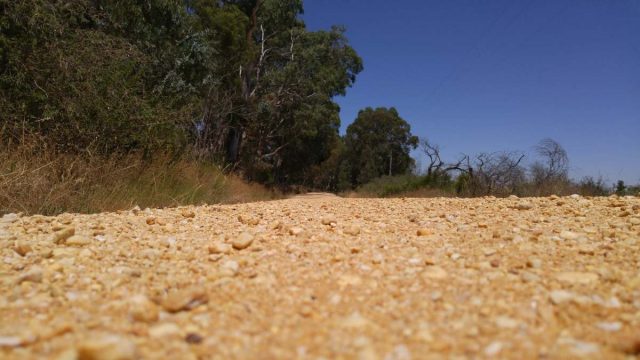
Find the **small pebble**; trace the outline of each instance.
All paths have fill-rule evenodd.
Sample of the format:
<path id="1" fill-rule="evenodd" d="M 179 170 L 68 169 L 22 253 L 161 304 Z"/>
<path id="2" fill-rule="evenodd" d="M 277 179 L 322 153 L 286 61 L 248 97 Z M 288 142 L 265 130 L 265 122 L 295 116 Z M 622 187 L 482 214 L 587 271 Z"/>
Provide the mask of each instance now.
<path id="1" fill-rule="evenodd" d="M 433 231 L 429 229 L 425 228 L 420 228 L 422 229 L 418 229 L 416 233 L 417 233 L 418 236 L 428 236 L 433 234 Z"/>
<path id="2" fill-rule="evenodd" d="M 248 248 L 252 243 L 254 239 L 253 235 L 249 233 L 245 232 L 244 232 L 239 235 L 233 239 L 232 244 L 233 248 L 237 250 L 240 250 Z"/>
<path id="3" fill-rule="evenodd" d="M 328 217 L 324 217 L 321 219 L 321 223 L 324 225 L 332 225 L 337 224 L 337 221 L 335 217 L 331 216 L 326 216 Z"/>
<path id="4" fill-rule="evenodd" d="M 605 331 L 610 332 L 616 332 L 622 329 L 622 323 L 620 322 L 601 322 L 597 324 L 597 327 Z"/>
<path id="5" fill-rule="evenodd" d="M 423 272 L 423 276 L 424 276 L 429 279 L 434 279 L 438 280 L 447 278 L 448 274 L 442 267 L 433 265 L 435 266 L 427 266 Z"/>
<path id="6" fill-rule="evenodd" d="M 485 249 L 483 252 L 484 255 L 486 256 L 490 256 L 496 253 L 496 250 L 494 249 Z"/>
<path id="7" fill-rule="evenodd" d="M 78 360 L 132 360 L 137 358 L 135 343 L 127 339 L 112 335 L 100 338 L 87 340 L 79 343 L 77 348 Z"/>
<path id="8" fill-rule="evenodd" d="M 32 251 L 32 247 L 27 243 L 24 241 L 16 241 L 16 244 L 14 248 L 14 251 L 21 256 L 25 256 L 30 252 Z"/>
<path id="9" fill-rule="evenodd" d="M 239 265 L 236 261 L 232 260 L 227 260 L 220 265 L 220 275 L 223 277 L 232 277 L 236 275 L 238 273 L 239 269 Z"/>
<path id="10" fill-rule="evenodd" d="M 8 214 L 4 214 L 0 219 L 0 223 L 12 223 L 18 220 L 19 216 L 15 213 L 6 213 Z"/>
<path id="11" fill-rule="evenodd" d="M 502 349 L 502 343 L 498 341 L 495 341 L 491 343 L 484 349 L 484 354 L 487 356 L 494 356 L 498 354 L 499 354 Z"/>
<path id="12" fill-rule="evenodd" d="M 181 214 L 183 217 L 188 218 L 195 218 L 196 215 L 194 211 L 192 210 L 184 210 Z"/>
<path id="13" fill-rule="evenodd" d="M 71 227 L 67 227 L 60 230 L 53 234 L 53 243 L 58 244 L 64 243 L 66 240 L 75 234 L 75 228 Z"/>
<path id="14" fill-rule="evenodd" d="M 43 271 L 41 267 L 35 266 L 30 269 L 25 273 L 19 276 L 17 280 L 18 285 L 19 284 L 23 282 L 27 281 L 35 283 L 39 283 L 42 282 L 43 278 Z"/>
<path id="15" fill-rule="evenodd" d="M 377 253 L 372 256 L 372 263 L 375 264 L 379 264 L 383 262 L 384 260 L 383 254 Z"/>
<path id="16" fill-rule="evenodd" d="M 198 344 L 202 343 L 203 339 L 204 338 L 200 335 L 196 333 L 188 333 L 185 338 L 185 341 L 190 344 Z"/>
<path id="17" fill-rule="evenodd" d="M 359 234 L 360 234 L 360 227 L 353 225 L 351 226 L 349 226 L 344 229 L 344 233 L 350 235 L 355 236 Z"/>
<path id="18" fill-rule="evenodd" d="M 130 305 L 129 314 L 133 320 L 137 321 L 146 322 L 153 322 L 158 320 L 159 314 L 158 307 L 144 295 L 136 295 L 130 299 Z"/>
<path id="19" fill-rule="evenodd" d="M 527 271 L 523 271 L 520 275 L 522 280 L 525 282 L 535 282 L 540 281 L 540 277 L 535 274 L 532 273 Z"/>
<path id="20" fill-rule="evenodd" d="M 559 236 L 563 239 L 566 240 L 575 240 L 579 238 L 580 236 L 580 234 L 570 231 L 566 230 L 562 230 Z"/>
<path id="21" fill-rule="evenodd" d="M 571 301 L 575 298 L 575 294 L 572 293 L 568 291 L 562 290 L 554 290 L 549 293 L 549 297 L 552 303 L 556 305 L 559 305 Z"/>
<path id="22" fill-rule="evenodd" d="M 289 234 L 295 236 L 302 234 L 304 231 L 304 229 L 300 227 L 293 227 L 289 229 Z"/>
<path id="23" fill-rule="evenodd" d="M 181 328 L 175 323 L 168 322 L 166 323 L 157 324 L 149 329 L 149 335 L 153 338 L 162 338 L 181 337 L 183 332 Z"/>
<path id="24" fill-rule="evenodd" d="M 228 244 L 221 242 L 215 242 L 207 248 L 210 254 L 228 254 L 231 252 L 232 246 Z"/>
<path id="25" fill-rule="evenodd" d="M 6 347 L 8 348 L 21 346 L 23 342 L 23 341 L 20 337 L 14 336 L 0 336 L 0 348 Z"/>
<path id="26" fill-rule="evenodd" d="M 78 235 L 73 235 L 66 239 L 65 244 L 69 246 L 83 246 L 87 245 L 91 243 L 91 240 L 86 237 Z"/>
<path id="27" fill-rule="evenodd" d="M 593 283 L 598 281 L 598 275 L 594 273 L 582 272 L 563 272 L 556 275 L 556 279 L 562 282 L 572 284 L 584 284 L 584 285 Z"/>
<path id="28" fill-rule="evenodd" d="M 528 259 L 526 264 L 527 266 L 528 267 L 537 269 L 542 267 L 542 262 L 540 259 L 536 258 L 532 258 Z"/>
<path id="29" fill-rule="evenodd" d="M 518 210 L 529 210 L 533 208 L 533 205 L 530 203 L 526 202 L 522 202 L 518 204 L 517 204 L 515 208 Z"/>
<path id="30" fill-rule="evenodd" d="M 300 313 L 301 316 L 306 317 L 310 317 L 313 313 L 313 311 L 311 307 L 307 305 L 303 305 L 300 309 L 299 313 Z"/>
<path id="31" fill-rule="evenodd" d="M 162 303 L 164 309 L 170 312 L 177 312 L 185 310 L 190 310 L 208 301 L 208 297 L 204 289 L 197 287 L 185 289 L 172 292 L 166 297 Z"/>
<path id="32" fill-rule="evenodd" d="M 515 320 L 511 318 L 504 316 L 500 316 L 495 319 L 495 321 L 496 325 L 501 328 L 509 329 L 513 329 L 517 327 L 519 323 Z"/>

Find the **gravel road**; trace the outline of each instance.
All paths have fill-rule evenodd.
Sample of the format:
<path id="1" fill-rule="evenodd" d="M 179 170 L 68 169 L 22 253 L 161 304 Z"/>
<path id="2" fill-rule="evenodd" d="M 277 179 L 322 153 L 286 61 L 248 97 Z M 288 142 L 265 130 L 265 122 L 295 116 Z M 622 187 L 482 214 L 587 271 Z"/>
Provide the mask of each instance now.
<path id="1" fill-rule="evenodd" d="M 443 199 L 346 199 L 319 195 L 260 203 L 122 211 L 89 215 L 65 214 L 56 217 L 5 215 L 0 221 L 0 358 L 13 359 L 235 359 L 307 359 L 540 358 L 637 358 L 640 353 L 640 197 L 583 197 Z"/>

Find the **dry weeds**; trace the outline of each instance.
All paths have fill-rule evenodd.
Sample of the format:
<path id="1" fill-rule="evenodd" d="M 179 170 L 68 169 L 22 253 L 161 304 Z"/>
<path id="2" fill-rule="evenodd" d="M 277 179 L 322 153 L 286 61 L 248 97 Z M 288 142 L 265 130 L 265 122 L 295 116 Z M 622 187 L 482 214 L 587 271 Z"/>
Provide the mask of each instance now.
<path id="1" fill-rule="evenodd" d="M 257 184 L 248 184 L 233 174 L 226 174 L 218 166 L 184 159 L 174 159 L 164 154 L 155 154 L 151 160 L 145 160 L 140 154 L 134 154 L 106 157 L 93 155 L 89 152 L 79 155 L 59 154 L 47 147 L 43 142 L 34 141 L 22 141 L 20 145 L 5 144 L 0 150 L 0 213 L 16 212 L 51 215 L 66 212 L 87 213 L 127 209 L 137 205 L 141 207 L 158 207 L 214 203 L 230 203 L 263 200 L 277 198 L 277 194 Z"/>

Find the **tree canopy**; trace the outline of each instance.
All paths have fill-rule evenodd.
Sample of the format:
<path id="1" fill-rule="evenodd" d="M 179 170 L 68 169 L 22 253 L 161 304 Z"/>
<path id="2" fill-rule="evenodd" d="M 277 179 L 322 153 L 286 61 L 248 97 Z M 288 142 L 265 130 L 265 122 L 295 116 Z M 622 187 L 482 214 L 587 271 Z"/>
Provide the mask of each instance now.
<path id="1" fill-rule="evenodd" d="M 225 164 L 243 173 L 250 179 L 276 184 L 304 181 L 310 170 L 328 159 L 339 137 L 339 108 L 332 99 L 346 92 L 362 69 L 362 60 L 349 45 L 344 28 L 336 27 L 322 31 L 309 31 L 300 17 L 303 10 L 302 0 L 238 0 L 234 1 L 178 0 L 95 1 L 91 0 L 0 0 L 0 111 L 3 135 L 16 141 L 25 130 L 44 136 L 58 151 L 106 153 L 140 151 L 150 154 L 159 151 L 179 153 L 189 149 L 203 158 Z"/>
<path id="2" fill-rule="evenodd" d="M 360 111 L 356 119 L 347 129 L 345 140 L 346 148 L 346 155 L 350 170 L 350 180 L 353 185 L 361 185 L 379 176 L 404 174 L 412 169 L 414 165 L 414 161 L 410 155 L 410 151 L 418 146 L 418 138 L 412 135 L 410 124 L 400 117 L 396 109 L 392 108 L 367 108 Z"/>

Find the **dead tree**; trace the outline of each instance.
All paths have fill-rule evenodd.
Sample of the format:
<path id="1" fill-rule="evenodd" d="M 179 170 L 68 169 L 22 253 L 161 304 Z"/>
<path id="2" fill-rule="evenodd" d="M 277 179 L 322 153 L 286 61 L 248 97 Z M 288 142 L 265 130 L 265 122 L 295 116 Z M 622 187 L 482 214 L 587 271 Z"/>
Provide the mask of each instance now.
<path id="1" fill-rule="evenodd" d="M 450 163 L 445 163 L 441 158 L 439 145 L 433 144 L 427 139 L 423 139 L 421 142 L 421 146 L 423 151 L 429 160 L 429 163 L 427 167 L 427 176 L 431 176 L 439 174 L 448 173 L 453 171 L 457 171 L 465 173 L 469 172 L 469 157 L 463 154 L 456 162 Z"/>
<path id="2" fill-rule="evenodd" d="M 463 154 L 454 162 L 448 163 L 442 160 L 439 146 L 425 139 L 421 140 L 421 147 L 429 162 L 426 169 L 428 177 L 454 173 L 465 178 L 459 178 L 461 188 L 457 191 L 464 192 L 469 191 L 471 196 L 495 194 L 502 195 L 515 192 L 526 182 L 525 171 L 521 164 L 526 156 L 520 152 L 505 152 L 481 153 L 472 160 L 469 155 Z"/>
<path id="3" fill-rule="evenodd" d="M 474 174 L 473 183 L 475 187 L 474 192 L 486 195 L 493 194 L 497 194 L 502 195 L 515 192 L 518 187 L 525 182 L 525 173 L 524 168 L 520 165 L 525 156 L 524 154 L 516 152 L 497 152 L 493 153 L 481 153 L 476 157 L 474 166 L 476 170 Z"/>
<path id="4" fill-rule="evenodd" d="M 566 177 L 568 173 L 568 166 L 569 162 L 567 152 L 559 143 L 552 139 L 548 138 L 541 140 L 535 148 L 536 152 L 542 159 L 543 163 L 535 163 L 532 169 L 534 180 L 541 181 L 547 181 Z"/>

